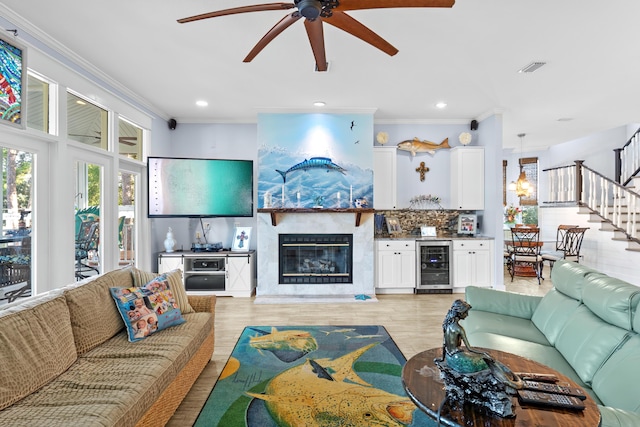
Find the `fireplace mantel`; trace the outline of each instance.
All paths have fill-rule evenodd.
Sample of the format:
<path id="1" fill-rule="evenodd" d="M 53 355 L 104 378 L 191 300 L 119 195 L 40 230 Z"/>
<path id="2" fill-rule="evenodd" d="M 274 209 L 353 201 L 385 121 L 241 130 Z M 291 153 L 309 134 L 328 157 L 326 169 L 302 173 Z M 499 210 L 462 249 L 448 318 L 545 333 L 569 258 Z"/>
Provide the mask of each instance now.
<path id="1" fill-rule="evenodd" d="M 259 213 L 269 213 L 271 216 L 271 223 L 273 227 L 277 226 L 277 217 L 279 214 L 296 213 L 307 213 L 311 214 L 324 213 L 355 213 L 355 226 L 359 227 L 361 220 L 361 215 L 364 213 L 373 213 L 376 211 L 371 208 L 261 208 L 256 211 Z"/>

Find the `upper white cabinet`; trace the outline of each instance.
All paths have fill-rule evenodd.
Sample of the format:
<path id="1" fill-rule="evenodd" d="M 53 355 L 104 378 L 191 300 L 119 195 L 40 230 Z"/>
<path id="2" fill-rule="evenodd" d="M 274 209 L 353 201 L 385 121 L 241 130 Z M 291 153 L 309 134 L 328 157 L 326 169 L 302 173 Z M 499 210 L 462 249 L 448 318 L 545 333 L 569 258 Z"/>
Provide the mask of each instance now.
<path id="1" fill-rule="evenodd" d="M 373 151 L 374 169 L 374 209 L 395 209 L 397 205 L 397 171 L 396 146 L 392 147 L 374 147 Z"/>
<path id="2" fill-rule="evenodd" d="M 455 147 L 451 149 L 451 208 L 462 210 L 484 210 L 484 147 Z"/>

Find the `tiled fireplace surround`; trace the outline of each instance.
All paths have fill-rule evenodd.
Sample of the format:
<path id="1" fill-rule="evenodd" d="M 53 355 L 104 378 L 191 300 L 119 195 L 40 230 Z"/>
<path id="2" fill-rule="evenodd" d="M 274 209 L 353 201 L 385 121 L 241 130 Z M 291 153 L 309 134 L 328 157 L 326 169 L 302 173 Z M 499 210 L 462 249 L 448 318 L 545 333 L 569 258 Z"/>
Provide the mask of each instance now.
<path id="1" fill-rule="evenodd" d="M 362 294 L 372 295 L 375 293 L 374 278 L 374 217 L 373 213 L 362 214 L 360 225 L 356 226 L 354 213 L 319 212 L 309 213 L 298 213 L 292 212 L 279 214 L 276 226 L 272 225 L 271 215 L 267 213 L 258 213 L 257 222 L 258 239 L 257 243 L 258 263 L 258 279 L 256 296 L 350 296 Z M 337 234 L 342 233 L 353 234 L 353 283 L 323 284 L 278 284 L 278 234 L 310 234 L 326 233 Z"/>

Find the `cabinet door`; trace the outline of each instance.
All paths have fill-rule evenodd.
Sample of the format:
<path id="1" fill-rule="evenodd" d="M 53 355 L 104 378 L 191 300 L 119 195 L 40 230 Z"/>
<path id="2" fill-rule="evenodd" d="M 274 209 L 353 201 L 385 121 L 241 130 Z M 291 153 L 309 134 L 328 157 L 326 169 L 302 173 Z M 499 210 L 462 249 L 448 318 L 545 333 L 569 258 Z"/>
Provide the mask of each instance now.
<path id="1" fill-rule="evenodd" d="M 451 152 L 451 197 L 452 209 L 477 210 L 484 210 L 484 149 L 481 147 L 455 147 Z"/>
<path id="2" fill-rule="evenodd" d="M 377 257 L 377 287 L 383 288 L 392 287 L 397 287 L 396 282 L 396 263 L 397 259 L 396 251 L 388 251 L 379 251 Z"/>
<path id="3" fill-rule="evenodd" d="M 396 263 L 398 270 L 397 272 L 398 282 L 397 286 L 405 288 L 408 287 L 414 288 L 416 284 L 416 251 L 401 251 L 396 256 Z"/>
<path id="4" fill-rule="evenodd" d="M 491 268 L 493 260 L 491 253 L 491 251 L 487 249 L 488 250 L 477 250 L 475 253 L 475 276 L 473 286 L 488 287 L 492 285 Z"/>
<path id="5" fill-rule="evenodd" d="M 252 259 L 249 255 L 237 257 L 235 256 L 230 256 L 227 258 L 226 273 L 226 282 L 225 291 L 252 291 L 253 279 Z"/>
<path id="6" fill-rule="evenodd" d="M 168 272 L 172 270 L 179 269 L 184 271 L 183 262 L 183 256 L 166 256 L 160 255 L 158 258 L 158 273 L 160 274 Z"/>
<path id="7" fill-rule="evenodd" d="M 376 209 L 396 209 L 396 197 L 397 191 L 396 187 L 397 181 L 397 172 L 396 147 L 377 147 L 373 149 L 374 179 L 374 197 L 373 204 Z"/>
<path id="8" fill-rule="evenodd" d="M 453 287 L 463 287 L 471 284 L 473 268 L 472 250 L 462 249 L 453 251 Z"/>

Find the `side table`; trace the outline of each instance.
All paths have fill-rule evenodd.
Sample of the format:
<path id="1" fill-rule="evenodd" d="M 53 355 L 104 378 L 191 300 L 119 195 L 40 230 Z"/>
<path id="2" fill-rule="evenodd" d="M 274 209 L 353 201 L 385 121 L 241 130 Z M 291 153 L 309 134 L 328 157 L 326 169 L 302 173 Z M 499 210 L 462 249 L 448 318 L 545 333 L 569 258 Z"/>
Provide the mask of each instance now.
<path id="1" fill-rule="evenodd" d="M 600 425 L 600 413 L 594 400 L 587 395 L 584 411 L 577 411 L 554 408 L 547 408 L 536 406 L 522 406 L 515 395 L 513 401 L 515 405 L 516 418 L 502 418 L 480 410 L 472 404 L 466 404 L 460 409 L 452 409 L 448 402 L 443 406 L 440 416 L 441 425 L 453 427 L 480 426 L 503 427 L 524 427 L 547 426 L 578 427 L 596 427 Z M 437 348 L 424 351 L 409 359 L 403 368 L 402 379 L 404 387 L 408 395 L 418 407 L 433 419 L 437 419 L 439 407 L 445 396 L 444 385 L 441 379 L 439 370 L 434 363 L 434 358 L 440 358 L 442 354 L 442 348 Z M 483 349 L 515 372 L 526 372 L 552 374 L 557 375 L 560 384 L 575 387 L 580 387 L 567 377 L 552 369 L 537 362 L 510 353 L 489 349 Z"/>

